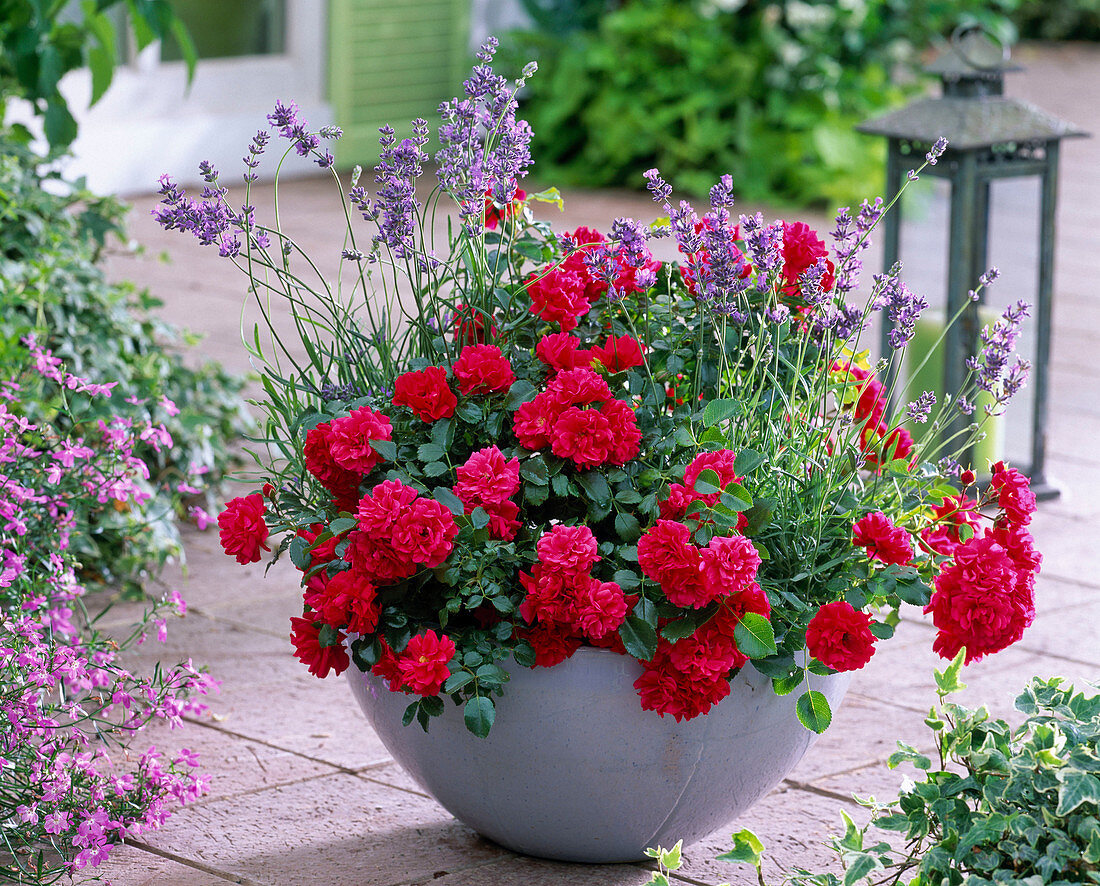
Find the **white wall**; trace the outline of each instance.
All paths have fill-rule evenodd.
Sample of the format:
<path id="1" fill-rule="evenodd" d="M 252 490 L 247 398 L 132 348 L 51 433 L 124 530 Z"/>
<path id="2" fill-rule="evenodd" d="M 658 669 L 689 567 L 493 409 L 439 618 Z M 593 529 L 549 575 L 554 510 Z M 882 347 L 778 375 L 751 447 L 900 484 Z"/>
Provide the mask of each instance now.
<path id="1" fill-rule="evenodd" d="M 130 194 L 156 190 L 158 177 L 165 171 L 189 185 L 199 180 L 196 169 L 199 160 L 210 160 L 228 183 L 237 184 L 244 168 L 240 161 L 253 134 L 268 125 L 265 118 L 277 99 L 297 102 L 313 128 L 332 122 L 332 111 L 325 100 L 327 3 L 320 0 L 287 0 L 287 50 L 286 54 L 200 61 L 189 91 L 183 62 L 159 63 L 159 47 L 149 47 L 133 65 L 117 68 L 111 87 L 93 109 L 86 109 L 91 85 L 88 71 L 73 72 L 61 83 L 80 128 L 66 172 L 71 177 L 85 175 L 90 189 L 102 193 Z M 305 161 L 287 164 L 286 174 L 307 174 L 316 168 Z"/>

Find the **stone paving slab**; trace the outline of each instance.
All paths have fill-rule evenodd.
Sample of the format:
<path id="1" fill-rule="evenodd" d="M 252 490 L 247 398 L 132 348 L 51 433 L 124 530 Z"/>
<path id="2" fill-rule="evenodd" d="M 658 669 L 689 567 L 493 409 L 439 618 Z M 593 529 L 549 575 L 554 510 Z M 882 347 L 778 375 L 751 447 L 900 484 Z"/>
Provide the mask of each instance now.
<path id="1" fill-rule="evenodd" d="M 192 609 L 186 620 L 170 623 L 168 644 L 144 646 L 137 659 L 192 657 L 223 682 L 208 714 L 179 732 L 153 727 L 139 740 L 160 746 L 197 748 L 212 779 L 210 794 L 134 845 L 119 848 L 101 873 L 119 886 L 194 886 L 230 882 L 266 886 L 345 884 L 372 886 L 508 886 L 552 884 L 639 886 L 650 878 L 645 865 L 582 866 L 527 859 L 494 846 L 453 820 L 398 767 L 370 731 L 341 679 L 315 680 L 291 657 L 287 620 L 301 608 L 294 570 L 243 568 L 224 557 L 212 532 L 186 534 L 188 572 L 166 574 L 166 585 L 180 588 Z M 1100 212 L 1100 141 L 1075 139 L 1064 144 L 1057 266 L 1048 475 L 1064 489 L 1061 500 L 1044 504 L 1032 528 L 1045 561 L 1037 592 L 1039 617 L 1017 648 L 964 669 L 962 704 L 987 703 L 996 716 L 1012 716 L 1011 702 L 1032 674 L 1063 674 L 1080 686 L 1100 678 L 1100 553 L 1095 542 L 1100 518 L 1100 395 L 1100 300 L 1095 283 Z M 778 865 L 812 867 L 830 860 L 820 841 L 841 827 L 840 808 L 864 822 L 867 812 L 846 799 L 854 792 L 890 796 L 905 775 L 883 765 L 899 738 L 927 749 L 933 745 L 922 718 L 936 700 L 931 670 L 945 665 L 931 650 L 934 628 L 914 609 L 855 680 L 833 724 L 782 786 L 735 823 L 687 850 L 681 884 L 756 883 L 752 870 L 715 861 L 737 827 L 756 829 L 769 849 L 768 881 L 778 880 Z M 147 217 L 156 197 L 137 198 L 131 234 L 148 248 L 143 257 L 113 256 L 110 273 L 149 286 L 165 301 L 162 316 L 207 335 L 188 359 L 216 358 L 238 372 L 251 368 L 239 340 L 245 280 L 232 266 L 180 236 L 159 231 Z M 1009 79 L 1007 91 L 1100 133 L 1100 47 L 1023 48 L 1017 55 L 1030 69 Z M 288 184 L 282 210 L 294 237 L 327 268 L 338 265 L 327 222 L 336 205 L 331 183 L 316 179 Z M 654 206 L 643 193 L 570 191 L 565 214 L 543 210 L 562 229 L 586 223 L 604 228 L 618 215 L 652 218 Z M 827 231 L 829 222 L 822 214 L 789 213 Z M 1016 242 L 1009 260 L 1024 263 L 1031 245 Z M 880 254 L 873 248 L 864 260 L 868 273 L 879 268 Z M 1032 282 L 1023 278 L 1004 282 L 1008 292 Z M 254 203 L 270 202 L 270 189 L 259 188 Z M 133 608 L 122 605 L 113 616 L 119 625 Z M 171 265 L 157 260 L 162 249 L 174 256 Z M 251 309 L 244 314 L 247 329 L 256 317 Z"/>

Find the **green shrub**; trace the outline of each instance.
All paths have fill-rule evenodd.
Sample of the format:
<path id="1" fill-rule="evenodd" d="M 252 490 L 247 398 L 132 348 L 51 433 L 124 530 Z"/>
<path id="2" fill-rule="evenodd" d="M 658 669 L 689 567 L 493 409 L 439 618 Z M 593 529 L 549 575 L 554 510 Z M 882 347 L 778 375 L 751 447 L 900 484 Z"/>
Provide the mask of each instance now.
<path id="1" fill-rule="evenodd" d="M 852 125 L 902 101 L 921 86 L 914 76 L 923 49 L 964 19 L 979 19 L 1002 31 L 1007 24 L 998 14 L 1017 0 L 923 0 L 861 0 L 845 4 L 829 0 L 712 0 L 632 0 L 603 15 L 580 15 L 573 7 L 599 8 L 603 3 L 568 3 L 573 16 L 561 20 L 561 28 L 574 21 L 596 21 L 595 27 L 562 34 L 554 31 L 553 0 L 529 0 L 544 27 L 533 33 L 513 35 L 511 50 L 518 66 L 534 55 L 541 71 L 528 81 L 522 110 L 536 133 L 533 150 L 540 163 L 540 176 L 583 186 L 641 186 L 643 171 L 657 166 L 676 187 L 702 196 L 719 173 L 731 173 L 742 200 L 801 204 L 848 203 L 881 189 L 883 144 L 853 132 Z"/>
<path id="2" fill-rule="evenodd" d="M 181 549 L 176 519 L 191 508 L 214 509 L 218 486 L 234 459 L 226 446 L 248 424 L 245 406 L 239 395 L 244 383 L 211 362 L 193 370 L 184 363 L 178 348 L 197 340 L 149 313 L 161 303 L 129 284 L 108 284 L 98 263 L 107 235 L 121 232 L 122 205 L 114 198 L 100 198 L 66 184 L 29 151 L 0 139 L 0 343 L 0 376 L 7 378 L 26 358 L 20 339 L 33 332 L 39 343 L 63 360 L 68 370 L 99 383 L 118 383 L 111 399 L 94 404 L 105 421 L 118 414 L 135 422 L 162 422 L 172 435 L 172 445 L 159 451 L 148 445 L 136 452 L 149 468 L 148 501 L 142 506 L 102 513 L 91 531 L 74 539 L 73 550 L 83 564 L 83 580 L 138 586 Z M 38 423 L 56 422 L 59 390 L 23 406 L 27 418 Z"/>
<path id="3" fill-rule="evenodd" d="M 1022 39 L 1053 40 L 1075 40 L 1100 41 L 1100 0 L 1021 0 L 1020 5 L 1012 17 Z"/>

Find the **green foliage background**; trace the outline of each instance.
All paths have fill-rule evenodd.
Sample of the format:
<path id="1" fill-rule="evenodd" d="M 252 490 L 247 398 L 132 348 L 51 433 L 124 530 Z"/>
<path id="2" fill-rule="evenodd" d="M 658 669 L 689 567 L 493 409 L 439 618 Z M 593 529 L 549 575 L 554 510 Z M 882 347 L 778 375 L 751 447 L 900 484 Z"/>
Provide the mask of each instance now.
<path id="1" fill-rule="evenodd" d="M 918 76 L 923 50 L 963 21 L 981 21 L 1010 40 L 1013 28 L 1005 16 L 1019 0 L 659 0 L 524 0 L 537 28 L 512 35 L 507 45 L 516 69 L 533 56 L 541 66 L 523 94 L 522 114 L 532 123 L 538 177 L 577 186 L 642 186 L 642 172 L 656 165 L 676 188 L 702 196 L 720 173 L 732 173 L 739 199 L 801 205 L 851 203 L 881 190 L 883 144 L 853 132 L 852 125 L 898 104 L 925 86 Z"/>
<path id="2" fill-rule="evenodd" d="M 244 383 L 212 362 L 195 369 L 185 364 L 180 350 L 197 339 L 155 318 L 151 311 L 160 304 L 151 294 L 130 284 L 110 284 L 98 263 L 108 235 L 120 233 L 124 206 L 112 198 L 102 198 L 68 185 L 35 154 L 0 134 L 0 377 L 8 378 L 27 361 L 20 338 L 31 333 L 75 374 L 102 383 L 119 382 L 111 398 L 93 404 L 105 421 L 115 415 L 164 423 L 173 438 L 173 448 L 157 452 L 149 446 L 139 453 L 149 468 L 152 497 L 142 508 L 99 515 L 93 525 L 78 528 L 72 546 L 83 564 L 85 580 L 137 586 L 180 550 L 176 518 L 193 504 L 215 512 L 217 488 L 234 459 L 227 446 L 249 422 L 240 393 Z M 58 422 L 59 392 L 46 391 L 39 400 L 23 401 L 19 410 L 35 423 Z M 192 464 L 207 466 L 208 491 L 199 497 L 166 492 L 186 479 Z M 173 417 L 159 404 L 162 396 L 174 401 L 180 412 Z M 191 485 L 201 485 L 192 475 Z"/>

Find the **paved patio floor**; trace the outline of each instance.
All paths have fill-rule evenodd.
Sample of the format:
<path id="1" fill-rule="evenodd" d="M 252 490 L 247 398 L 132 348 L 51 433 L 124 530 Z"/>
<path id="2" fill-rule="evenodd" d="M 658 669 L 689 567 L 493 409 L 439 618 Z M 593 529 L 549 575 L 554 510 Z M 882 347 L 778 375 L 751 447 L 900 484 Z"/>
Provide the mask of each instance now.
<path id="1" fill-rule="evenodd" d="M 189 657 L 206 665 L 223 686 L 206 716 L 190 721 L 182 731 L 151 730 L 144 741 L 197 749 L 210 779 L 209 795 L 176 815 L 161 829 L 118 849 L 99 873 L 118 886 L 212 886 L 225 882 L 269 886 L 309 886 L 313 884 L 483 886 L 551 884 L 633 886 L 649 879 L 645 865 L 588 866 L 554 863 L 518 856 L 491 844 L 451 818 L 393 762 L 358 712 L 342 679 L 314 680 L 291 655 L 287 619 L 301 610 L 297 576 L 292 570 L 238 567 L 221 553 L 215 532 L 187 533 L 187 572 L 164 577 L 190 601 L 190 612 L 156 651 L 162 658 Z M 1048 474 L 1063 491 L 1061 499 L 1043 505 L 1033 528 L 1045 561 L 1037 592 L 1038 618 L 1016 647 L 965 670 L 965 703 L 987 703 L 997 715 L 1009 713 L 1012 699 L 1031 675 L 1064 675 L 1079 685 L 1100 679 L 1100 454 L 1100 288 L 1100 174 L 1100 139 L 1078 139 L 1064 145 L 1059 225 Z M 840 809 L 862 818 L 851 793 L 890 795 L 903 777 L 883 764 L 899 739 L 930 748 L 922 717 L 934 701 L 932 627 L 911 611 L 898 633 L 857 677 L 832 726 L 788 779 L 746 816 L 688 849 L 678 883 L 754 883 L 751 870 L 714 861 L 736 828 L 752 827 L 768 845 L 770 881 L 782 867 L 811 866 L 827 859 L 821 840 L 840 825 Z M 163 315 L 206 336 L 200 352 L 241 371 L 248 368 L 239 339 L 243 280 L 231 266 L 180 237 L 159 232 L 147 217 L 156 197 L 135 198 L 131 234 L 149 249 L 143 257 L 114 257 L 112 276 L 150 286 L 165 303 Z M 1007 91 L 1100 133 L 1100 47 L 1020 49 L 1027 72 L 1011 76 Z M 304 245 L 338 254 L 341 244 L 326 241 L 336 204 L 326 185 L 313 179 L 287 185 L 282 210 Z M 615 215 L 653 216 L 645 195 L 569 194 L 564 226 L 582 222 L 605 228 Z M 1009 232 L 996 243 L 994 257 L 1010 282 L 1015 258 L 1026 257 L 1026 237 Z M 171 255 L 171 265 L 155 259 L 163 249 Z"/>

